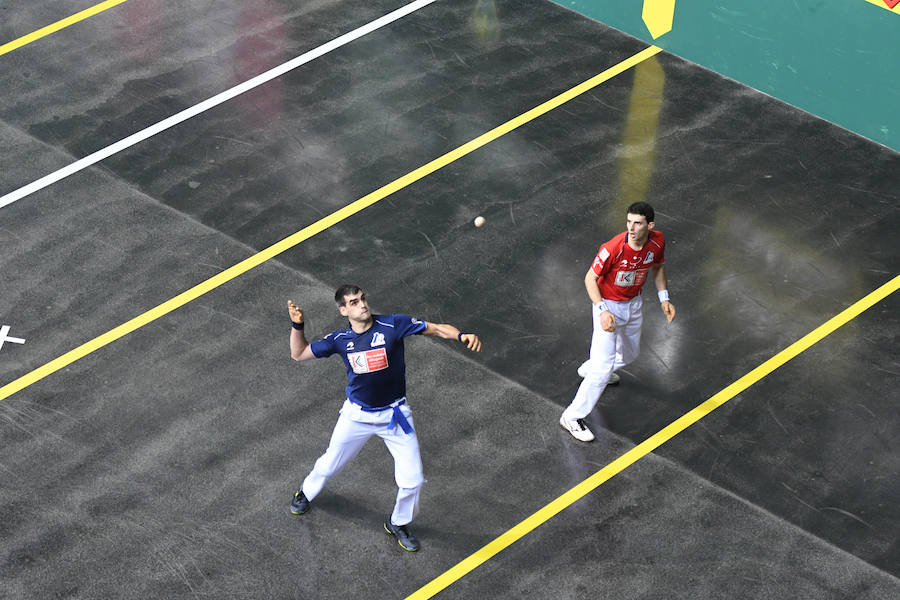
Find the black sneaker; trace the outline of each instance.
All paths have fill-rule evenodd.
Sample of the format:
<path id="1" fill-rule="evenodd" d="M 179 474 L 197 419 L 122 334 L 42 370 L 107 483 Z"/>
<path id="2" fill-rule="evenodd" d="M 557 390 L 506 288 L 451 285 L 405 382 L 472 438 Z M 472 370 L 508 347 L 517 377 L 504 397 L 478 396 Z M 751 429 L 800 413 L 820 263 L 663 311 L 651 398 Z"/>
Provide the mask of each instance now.
<path id="1" fill-rule="evenodd" d="M 419 550 L 420 544 L 418 540 L 410 533 L 405 525 L 401 526 L 394 525 L 389 518 L 385 521 L 384 526 L 385 531 L 389 534 L 396 537 L 399 544 L 403 549 L 412 552 Z"/>
<path id="2" fill-rule="evenodd" d="M 294 515 L 301 515 L 308 511 L 310 506 L 310 502 L 306 497 L 302 490 L 298 490 L 295 494 L 290 506 L 290 512 Z"/>

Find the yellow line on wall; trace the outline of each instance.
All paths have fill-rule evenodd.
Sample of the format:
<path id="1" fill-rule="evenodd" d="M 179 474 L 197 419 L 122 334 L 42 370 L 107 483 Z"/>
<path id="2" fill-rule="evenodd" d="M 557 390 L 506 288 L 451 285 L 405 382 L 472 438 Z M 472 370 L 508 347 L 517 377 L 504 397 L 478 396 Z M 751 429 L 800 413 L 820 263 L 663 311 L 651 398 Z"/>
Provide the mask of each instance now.
<path id="1" fill-rule="evenodd" d="M 885 9 L 896 14 L 900 14 L 900 3 L 891 8 L 882 0 L 865 0 L 868 2 L 875 5 Z"/>
<path id="2" fill-rule="evenodd" d="M 407 597 L 406 600 L 424 600 L 432 597 L 577 501 L 702 418 L 776 369 L 783 365 L 900 288 L 900 274 L 813 331 L 774 356 L 646 440 L 622 455 L 593 475 L 568 491 Z"/>
<path id="3" fill-rule="evenodd" d="M 97 14 L 124 2 L 128 0 L 108 0 L 84 10 L 69 17 L 42 28 L 32 33 L 7 43 L 0 46 L 0 55 L 5 54 L 39 39 Z"/>
<path id="4" fill-rule="evenodd" d="M 95 351 L 201 296 L 370 206 L 517 128 L 533 120 L 660 52 L 660 48 L 651 46 L 614 66 L 557 96 L 378 189 L 305 228 L 236 264 L 226 270 L 94 339 L 72 350 L 0 388 L 0 401 Z"/>

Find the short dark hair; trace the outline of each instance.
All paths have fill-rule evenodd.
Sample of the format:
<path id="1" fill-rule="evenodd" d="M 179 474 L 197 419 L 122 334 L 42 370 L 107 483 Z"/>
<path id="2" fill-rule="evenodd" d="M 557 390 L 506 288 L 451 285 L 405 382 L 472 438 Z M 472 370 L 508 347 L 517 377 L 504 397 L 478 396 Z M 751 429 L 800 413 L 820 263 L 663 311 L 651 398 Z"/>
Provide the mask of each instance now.
<path id="1" fill-rule="evenodd" d="M 335 300 L 338 306 L 345 306 L 345 297 L 349 295 L 353 295 L 362 291 L 360 287 L 352 284 L 344 284 L 337 288 L 335 295 Z"/>
<path id="2" fill-rule="evenodd" d="M 654 222 L 655 215 L 653 207 L 649 204 L 641 201 L 642 202 L 637 202 L 630 205 L 627 210 L 627 214 L 638 214 L 646 217 L 648 222 Z"/>

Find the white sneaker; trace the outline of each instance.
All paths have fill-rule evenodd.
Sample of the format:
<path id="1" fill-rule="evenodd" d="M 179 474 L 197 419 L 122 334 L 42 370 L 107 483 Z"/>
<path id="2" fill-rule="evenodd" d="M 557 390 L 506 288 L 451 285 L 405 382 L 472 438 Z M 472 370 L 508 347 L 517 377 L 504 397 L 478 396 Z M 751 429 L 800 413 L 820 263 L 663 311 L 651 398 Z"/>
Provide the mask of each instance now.
<path id="1" fill-rule="evenodd" d="M 594 435 L 586 425 L 583 419 L 571 420 L 561 417 L 559 422 L 562 428 L 567 431 L 576 439 L 580 441 L 587 442 L 593 441 L 596 437 Z"/>
<path id="2" fill-rule="evenodd" d="M 606 385 L 616 385 L 620 383 L 621 378 L 616 372 L 612 372 L 608 381 Z M 589 363 L 586 361 L 581 364 L 577 370 L 578 375 L 583 379 L 587 374 L 587 370 L 586 365 Z"/>

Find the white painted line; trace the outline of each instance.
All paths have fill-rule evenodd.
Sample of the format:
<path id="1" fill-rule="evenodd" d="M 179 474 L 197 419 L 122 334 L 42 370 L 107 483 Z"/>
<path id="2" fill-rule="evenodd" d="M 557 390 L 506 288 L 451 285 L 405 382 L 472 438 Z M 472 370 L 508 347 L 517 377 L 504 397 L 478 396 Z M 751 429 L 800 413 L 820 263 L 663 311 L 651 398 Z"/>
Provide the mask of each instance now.
<path id="1" fill-rule="evenodd" d="M 4 325 L 0 328 L 0 349 L 2 349 L 3 343 L 7 341 L 14 343 L 23 344 L 25 343 L 25 339 L 13 337 L 8 337 L 7 335 L 10 330 L 10 326 Z"/>
<path id="2" fill-rule="evenodd" d="M 180 123 L 284 74 L 325 54 L 406 16 L 438 0 L 417 0 L 380 18 L 330 41 L 317 48 L 187 109 L 92 154 L 1 197 L 0 208 L 7 206 L 29 195 L 88 167 Z"/>

